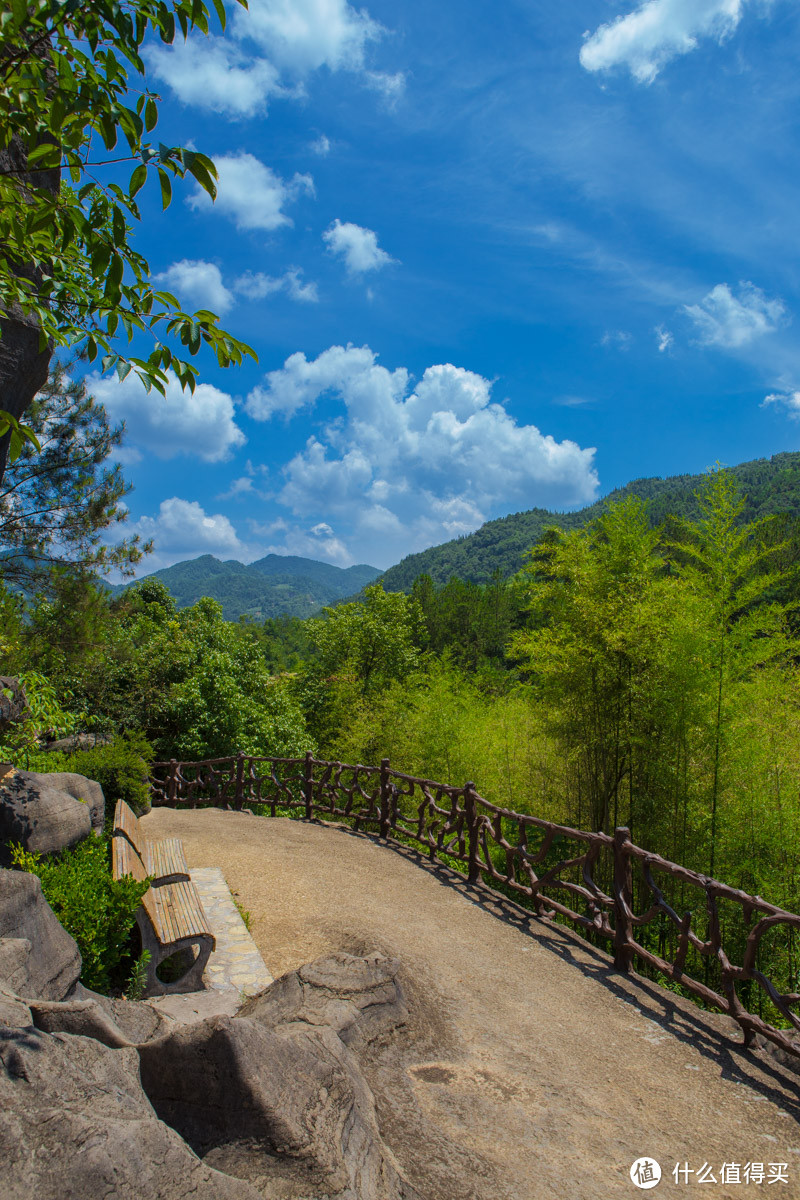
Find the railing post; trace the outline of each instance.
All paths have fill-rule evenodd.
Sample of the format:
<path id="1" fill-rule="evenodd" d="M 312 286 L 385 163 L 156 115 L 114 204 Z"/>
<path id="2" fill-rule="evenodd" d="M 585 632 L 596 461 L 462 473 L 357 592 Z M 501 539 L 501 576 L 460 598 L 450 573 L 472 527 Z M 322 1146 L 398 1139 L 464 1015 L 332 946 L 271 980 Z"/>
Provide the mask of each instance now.
<path id="1" fill-rule="evenodd" d="M 630 829 L 626 827 L 617 827 L 614 832 L 613 849 L 614 871 L 614 906 L 615 922 L 614 945 L 614 965 L 618 970 L 627 973 L 630 969 L 633 952 L 629 944 L 633 937 L 633 928 L 631 917 L 633 899 L 632 890 L 632 874 L 630 858 L 625 851 L 626 844 L 630 842 Z"/>
<path id="2" fill-rule="evenodd" d="M 474 782 L 468 781 L 464 786 L 464 794 L 468 842 L 468 882 L 473 884 L 480 882 L 480 871 L 478 825 L 478 815 Z"/>
<path id="3" fill-rule="evenodd" d="M 304 771 L 304 779 L 303 788 L 305 804 L 305 816 L 308 820 L 312 819 L 313 813 L 313 788 L 314 784 L 313 775 L 313 768 L 314 760 L 311 752 L 306 752 L 305 756 Z"/>
<path id="4" fill-rule="evenodd" d="M 380 829 L 379 834 L 380 838 L 385 839 L 389 836 L 391 812 L 391 785 L 389 779 L 390 762 L 389 758 L 382 758 L 380 766 Z"/>
<path id="5" fill-rule="evenodd" d="M 234 803 L 235 808 L 238 812 L 242 808 L 244 796 L 244 768 L 245 756 L 244 752 L 239 751 L 236 758 L 235 798 Z"/>
<path id="6" fill-rule="evenodd" d="M 168 782 L 168 800 L 171 807 L 175 806 L 177 787 L 177 780 L 178 766 L 177 762 L 174 758 L 170 760 L 170 768 Z"/>

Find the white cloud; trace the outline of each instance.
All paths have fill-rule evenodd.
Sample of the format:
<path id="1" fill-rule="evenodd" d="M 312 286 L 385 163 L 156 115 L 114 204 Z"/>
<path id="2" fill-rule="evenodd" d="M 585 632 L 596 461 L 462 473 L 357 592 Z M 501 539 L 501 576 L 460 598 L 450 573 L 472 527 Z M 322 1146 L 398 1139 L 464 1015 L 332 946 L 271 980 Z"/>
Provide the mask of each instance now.
<path id="1" fill-rule="evenodd" d="M 319 303 L 319 297 L 316 282 L 303 283 L 301 269 L 291 267 L 280 277 L 272 277 L 262 273 L 247 272 L 234 282 L 233 286 L 236 291 L 253 300 L 263 299 L 280 292 L 285 292 L 293 300 L 304 303 Z"/>
<path id="2" fill-rule="evenodd" d="M 182 389 L 176 377 L 170 371 L 165 397 L 154 389 L 148 393 L 133 372 L 123 382 L 115 377 L 89 376 L 86 381 L 88 389 L 105 407 L 113 421 L 125 420 L 127 438 L 137 447 L 141 447 L 165 460 L 180 454 L 192 455 L 210 463 L 227 459 L 233 450 L 246 442 L 245 436 L 235 423 L 233 399 L 228 395 L 210 384 L 197 384 L 194 393 Z"/>
<path id="3" fill-rule="evenodd" d="M 323 235 L 323 239 L 331 253 L 342 258 L 350 275 L 356 275 L 380 269 L 397 261 L 379 247 L 376 233 L 358 225 L 336 219 Z"/>
<path id="4" fill-rule="evenodd" d="M 174 263 L 165 271 L 153 277 L 153 282 L 162 284 L 169 290 L 175 293 L 184 307 L 190 304 L 194 307 L 209 309 L 219 315 L 223 314 L 234 304 L 234 295 L 224 286 L 220 270 L 215 264 L 200 260 L 183 259 Z"/>
<path id="5" fill-rule="evenodd" d="M 762 403 L 762 407 L 772 404 L 785 409 L 793 420 L 800 420 L 800 390 L 791 390 L 767 395 Z"/>
<path id="6" fill-rule="evenodd" d="M 251 0 L 248 10 L 236 11 L 233 28 L 235 37 L 256 41 L 271 61 L 291 74 L 303 76 L 325 65 L 332 71 L 342 70 L 359 71 L 364 68 L 366 44 L 379 39 L 385 31 L 364 10 L 358 11 L 342 0 Z"/>
<path id="7" fill-rule="evenodd" d="M 198 502 L 173 497 L 162 501 L 156 517 L 143 516 L 131 525 L 131 531 L 140 534 L 143 540 L 153 539 L 155 552 L 144 561 L 143 566 L 148 573 L 182 560 L 208 553 L 223 559 L 235 558 L 240 560 L 250 558 L 253 551 L 240 540 L 230 520 L 222 514 L 207 515 Z"/>
<path id="8" fill-rule="evenodd" d="M 400 72 L 392 74 L 377 72 L 367 72 L 364 78 L 367 86 L 378 93 L 384 100 L 390 109 L 394 107 L 405 90 L 406 78 L 404 73 Z"/>
<path id="9" fill-rule="evenodd" d="M 269 98 L 287 94 L 287 89 L 280 84 L 278 69 L 266 59 L 248 55 L 230 41 L 214 37 L 207 38 L 191 37 L 184 42 L 178 41 L 172 46 L 152 46 L 145 53 L 147 64 L 155 77 L 166 82 L 184 103 L 203 107 L 230 117 L 246 117 L 265 112 Z"/>
<path id="10" fill-rule="evenodd" d="M 248 9 L 237 7 L 227 37 L 190 38 L 185 44 L 151 48 L 146 52 L 147 64 L 156 76 L 166 82 L 183 101 L 234 117 L 248 117 L 265 111 L 271 96 L 305 96 L 304 82 L 311 73 L 325 66 L 331 71 L 350 71 L 361 77 L 368 87 L 377 90 L 391 103 L 401 91 L 405 78 L 399 74 L 386 74 L 367 69 L 366 54 L 367 44 L 378 41 L 386 31 L 363 10 L 357 10 L 342 0 L 251 0 Z"/>
<path id="11" fill-rule="evenodd" d="M 693 321 L 701 344 L 718 346 L 723 349 L 734 350 L 744 347 L 756 339 L 781 327 L 788 321 L 785 307 L 781 299 L 768 299 L 763 291 L 748 281 L 739 283 L 738 296 L 734 294 L 726 283 L 716 285 L 698 304 L 684 306 L 684 310 Z"/>
<path id="12" fill-rule="evenodd" d="M 314 194 L 313 180 L 306 174 L 296 174 L 291 181 L 285 181 L 251 154 L 241 153 L 216 158 L 215 163 L 218 173 L 218 191 L 215 203 L 199 185 L 187 202 L 195 209 L 211 209 L 213 204 L 218 211 L 231 218 L 239 229 L 258 229 L 271 231 L 294 223 L 283 211 L 283 206 L 297 199 L 301 193 Z"/>
<path id="13" fill-rule="evenodd" d="M 672 333 L 663 326 L 659 325 L 654 329 L 658 342 L 658 351 L 662 353 L 670 350 L 674 343 L 674 338 Z"/>
<path id="14" fill-rule="evenodd" d="M 276 499 L 292 511 L 298 523 L 286 532 L 286 538 L 312 536 L 312 529 L 328 523 L 342 545 L 359 544 L 359 557 L 380 566 L 410 552 L 471 531 L 498 513 L 536 505 L 567 506 L 592 500 L 598 488 L 593 449 L 582 449 L 572 441 L 557 442 L 533 425 L 519 426 L 500 404 L 491 402 L 491 382 L 473 372 L 448 364 L 429 367 L 413 389 L 406 369 L 391 371 L 379 365 L 370 347 L 332 346 L 311 362 L 301 353 L 294 354 L 247 397 L 247 411 L 256 419 L 265 420 L 278 413 L 287 417 L 313 405 L 327 392 L 342 400 L 345 414 L 309 441 L 284 469 L 284 484 Z"/>
<path id="15" fill-rule="evenodd" d="M 651 83 L 662 67 L 671 60 L 695 49 L 700 38 L 707 37 L 721 42 L 735 31 L 740 21 L 747 0 L 648 0 L 633 11 L 602 25 L 586 39 L 580 52 L 580 62 L 588 71 L 604 71 L 625 65 L 638 82 Z"/>
<path id="16" fill-rule="evenodd" d="M 325 157 L 330 153 L 331 147 L 331 143 L 327 136 L 322 134 L 308 146 L 311 152 L 321 157 Z"/>

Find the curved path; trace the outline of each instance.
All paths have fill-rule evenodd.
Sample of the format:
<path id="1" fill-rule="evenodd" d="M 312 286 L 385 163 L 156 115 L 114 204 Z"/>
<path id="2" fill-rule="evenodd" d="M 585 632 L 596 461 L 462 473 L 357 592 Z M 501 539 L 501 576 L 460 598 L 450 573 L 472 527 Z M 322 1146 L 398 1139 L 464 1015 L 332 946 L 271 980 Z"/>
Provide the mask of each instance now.
<path id="1" fill-rule="evenodd" d="M 274 977 L 333 950 L 390 952 L 405 964 L 412 1022 L 395 1043 L 365 1067 L 376 1097 L 383 1136 L 425 1200 L 614 1200 L 641 1194 L 629 1179 L 630 1165 L 642 1155 L 659 1160 L 664 1173 L 654 1197 L 707 1194 L 714 1199 L 800 1198 L 800 1076 L 765 1053 L 744 1052 L 737 1027 L 637 977 L 615 974 L 606 957 L 559 926 L 522 917 L 516 907 L 486 898 L 446 870 L 429 866 L 420 856 L 382 845 L 375 839 L 330 826 L 206 809 L 194 811 L 158 809 L 145 818 L 150 835 L 182 837 L 190 866 L 219 866 L 240 902 L 252 913 L 252 934 Z M 672 1178 L 676 1162 L 697 1172 L 707 1163 L 717 1183 L 701 1184 L 694 1175 Z M 764 1183 L 744 1182 L 744 1165 L 764 1163 Z M 740 1164 L 740 1183 L 721 1183 L 721 1164 Z M 783 1172 L 789 1183 L 766 1181 Z M 770 1163 L 788 1164 L 780 1173 Z"/>

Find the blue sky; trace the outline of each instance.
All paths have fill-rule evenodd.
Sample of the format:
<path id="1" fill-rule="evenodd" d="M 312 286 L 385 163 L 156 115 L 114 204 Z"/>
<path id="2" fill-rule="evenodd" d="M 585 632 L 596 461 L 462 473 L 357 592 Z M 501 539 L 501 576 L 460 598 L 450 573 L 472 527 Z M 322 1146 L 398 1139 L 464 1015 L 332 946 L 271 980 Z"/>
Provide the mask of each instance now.
<path id="1" fill-rule="evenodd" d="M 473 530 L 488 519 L 533 507 L 574 508 L 635 477 L 692 472 L 797 448 L 800 411 L 800 130 L 798 123 L 800 5 L 789 0 L 579 0 L 560 6 L 542 0 L 393 5 L 377 0 L 355 9 L 342 0 L 251 0 L 249 13 L 232 8 L 227 33 L 149 52 L 150 79 L 163 98 L 158 140 L 195 146 L 214 157 L 220 174 L 218 202 L 211 207 L 187 180 L 163 216 L 155 184 L 144 189 L 137 243 L 154 271 L 187 307 L 210 307 L 258 352 L 259 363 L 223 372 L 201 354 L 201 383 L 193 396 L 171 385 L 166 401 L 137 382 L 90 376 L 92 391 L 127 428 L 124 468 L 133 485 L 129 525 L 156 541 L 144 571 L 203 553 L 249 561 L 271 551 L 385 568 L 411 552 Z"/>

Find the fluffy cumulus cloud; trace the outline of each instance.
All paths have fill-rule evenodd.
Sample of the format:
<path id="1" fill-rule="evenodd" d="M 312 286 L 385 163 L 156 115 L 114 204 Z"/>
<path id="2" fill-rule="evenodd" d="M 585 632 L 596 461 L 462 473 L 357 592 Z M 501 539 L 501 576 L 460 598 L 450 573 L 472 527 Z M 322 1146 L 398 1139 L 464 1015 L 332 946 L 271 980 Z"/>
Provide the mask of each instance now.
<path id="1" fill-rule="evenodd" d="M 219 315 L 223 314 L 234 304 L 234 295 L 224 286 L 219 266 L 202 260 L 190 260 L 184 259 L 174 263 L 165 271 L 153 277 L 155 283 L 164 285 L 166 289 L 174 293 L 185 307 L 209 309 Z"/>
<path id="2" fill-rule="evenodd" d="M 236 280 L 233 286 L 237 292 L 252 300 L 264 299 L 279 293 L 285 294 L 295 301 L 303 303 L 316 303 L 320 300 L 315 282 L 303 282 L 302 269 L 291 267 L 282 276 L 274 277 L 258 272 L 247 272 Z"/>
<path id="3" fill-rule="evenodd" d="M 233 400 L 229 395 L 209 384 L 197 384 L 194 393 L 182 389 L 176 377 L 170 372 L 165 397 L 154 389 L 148 393 L 134 373 L 121 382 L 115 377 L 89 376 L 86 381 L 88 389 L 105 407 L 113 421 L 125 420 L 127 440 L 135 450 L 144 449 L 163 459 L 168 459 L 180 454 L 188 454 L 208 462 L 225 461 L 232 451 L 245 443 L 245 435 L 236 424 Z"/>
<path id="4" fill-rule="evenodd" d="M 250 548 L 240 540 L 233 525 L 227 517 L 221 514 L 208 515 L 198 502 L 172 497 L 161 502 L 157 517 L 144 516 L 131 525 L 132 532 L 140 534 L 144 540 L 154 539 L 153 554 L 146 559 L 146 571 L 150 572 L 183 560 L 209 553 L 223 559 L 246 559 L 252 556 Z"/>
<path id="5" fill-rule="evenodd" d="M 651 83 L 663 66 L 671 60 L 695 49 L 702 38 L 710 38 L 720 42 L 732 34 L 740 22 L 747 0 L 648 0 L 636 9 L 600 26 L 593 34 L 587 36 L 580 53 L 581 64 L 589 71 L 604 71 L 619 67 L 627 67 L 636 80 L 643 83 Z"/>
<path id="6" fill-rule="evenodd" d="M 355 276 L 378 270 L 396 261 L 378 245 L 378 239 L 375 232 L 355 224 L 336 219 L 324 233 L 323 238 L 330 252 L 344 261 L 348 273 Z"/>
<path id="7" fill-rule="evenodd" d="M 301 353 L 294 354 L 247 397 L 247 411 L 258 421 L 311 409 L 324 394 L 341 400 L 344 414 L 308 440 L 304 448 L 284 467 L 284 482 L 276 498 L 296 517 L 284 538 L 317 537 L 325 523 L 324 537 L 359 547 L 359 557 L 382 567 L 410 552 L 474 530 L 493 515 L 536 505 L 567 506 L 592 500 L 598 488 L 592 451 L 569 441 L 558 442 L 532 425 L 520 425 L 491 397 L 492 383 L 471 371 L 448 364 L 430 366 L 414 386 L 404 367 L 391 371 L 379 364 L 369 347 L 333 346 L 311 362 Z"/>
<path id="8" fill-rule="evenodd" d="M 218 173 L 218 188 L 216 202 L 212 201 L 206 192 L 198 186 L 187 202 L 195 209 L 208 210 L 212 208 L 233 220 L 238 229 L 273 231 L 283 226 L 290 226 L 294 223 L 283 210 L 284 206 L 294 201 L 303 193 L 314 195 L 313 179 L 307 174 L 296 174 L 291 181 L 284 180 L 249 153 L 242 152 L 235 155 L 216 157 L 215 162 Z"/>
<path id="9" fill-rule="evenodd" d="M 739 350 L 757 339 L 782 327 L 787 321 L 786 309 L 781 300 L 768 298 L 763 291 L 748 281 L 739 283 L 738 294 L 734 293 L 726 283 L 716 285 L 698 304 L 684 306 L 684 311 L 693 321 L 700 343 L 728 350 Z"/>
<path id="10" fill-rule="evenodd" d="M 313 72 L 325 66 L 331 71 L 350 71 L 361 77 L 366 85 L 382 93 L 391 104 L 405 85 L 403 76 L 387 74 L 368 69 L 366 58 L 367 45 L 378 41 L 386 31 L 364 11 L 352 7 L 344 0 L 251 0 L 247 11 L 237 7 L 228 37 L 190 38 L 185 45 L 151 48 L 146 56 L 152 72 L 171 87 L 181 100 L 239 118 L 265 111 L 269 100 L 276 95 L 303 97 L 305 80 Z"/>
<path id="11" fill-rule="evenodd" d="M 240 46 L 221 38 L 203 38 L 195 35 L 183 42 L 179 40 L 171 47 L 154 45 L 146 53 L 147 64 L 155 77 L 167 83 L 184 103 L 207 108 L 229 117 L 237 118 L 251 116 L 265 111 L 270 98 L 286 94 L 287 89 L 281 85 L 277 68 L 266 59 L 248 55 Z"/>

